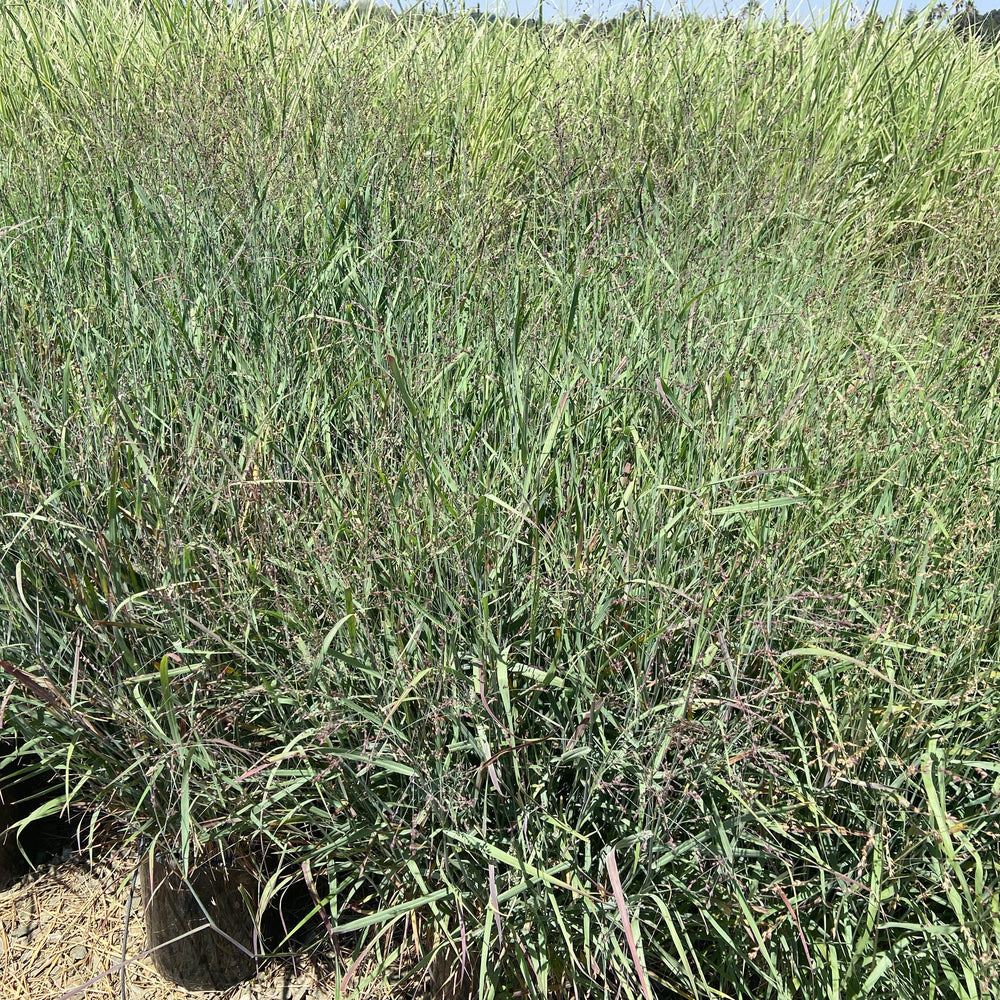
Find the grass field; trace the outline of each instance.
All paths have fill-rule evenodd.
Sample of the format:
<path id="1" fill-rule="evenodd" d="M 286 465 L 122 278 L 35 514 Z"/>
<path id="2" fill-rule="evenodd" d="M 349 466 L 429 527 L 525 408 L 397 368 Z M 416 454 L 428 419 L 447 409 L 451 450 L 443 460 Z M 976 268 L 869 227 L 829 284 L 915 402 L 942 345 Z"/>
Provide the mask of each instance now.
<path id="1" fill-rule="evenodd" d="M 269 890 L 305 870 L 334 924 L 385 967 L 436 949 L 484 996 L 700 998 L 990 998 L 999 988 L 1000 459 L 1000 60 L 941 28 L 713 24 L 695 17 L 582 32 L 440 17 L 370 18 L 299 6 L 29 1 L 0 8 L 0 648 L 6 672 L 2 723 L 64 777 L 66 794 L 105 826 L 188 859 L 212 841 L 263 840 L 284 863 Z"/>

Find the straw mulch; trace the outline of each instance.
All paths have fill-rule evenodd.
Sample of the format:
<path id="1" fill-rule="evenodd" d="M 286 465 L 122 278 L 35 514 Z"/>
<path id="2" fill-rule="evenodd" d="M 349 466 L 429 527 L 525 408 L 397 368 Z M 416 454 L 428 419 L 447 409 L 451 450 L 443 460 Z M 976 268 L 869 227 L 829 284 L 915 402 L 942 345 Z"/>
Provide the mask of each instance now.
<path id="1" fill-rule="evenodd" d="M 132 890 L 135 860 L 130 854 L 120 851 L 90 864 L 85 856 L 74 855 L 40 869 L 0 893 L 0 998 L 14 1000 L 174 1000 L 197 996 L 206 1000 L 326 1000 L 335 996 L 333 962 L 325 969 L 309 961 L 264 963 L 257 981 L 238 985 L 224 992 L 190 992 L 163 980 L 143 953 L 145 941 L 141 901 L 136 890 L 128 922 L 124 995 L 120 970 L 128 900 Z M 341 996 L 361 996 L 348 987 Z"/>

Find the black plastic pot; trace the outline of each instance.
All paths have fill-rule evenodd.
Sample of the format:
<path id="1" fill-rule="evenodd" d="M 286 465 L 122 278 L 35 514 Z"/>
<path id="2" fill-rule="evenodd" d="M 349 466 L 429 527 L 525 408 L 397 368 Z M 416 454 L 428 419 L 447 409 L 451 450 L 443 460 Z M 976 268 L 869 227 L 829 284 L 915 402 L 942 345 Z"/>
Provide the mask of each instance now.
<path id="1" fill-rule="evenodd" d="M 27 864 L 16 843 L 14 833 L 9 834 L 2 832 L 18 818 L 10 805 L 0 803 L 0 889 L 5 888 L 22 875 L 27 870 Z"/>
<path id="2" fill-rule="evenodd" d="M 175 984 L 194 990 L 222 990 L 253 977 L 257 970 L 257 955 L 260 950 L 255 918 L 259 896 L 259 881 L 247 857 L 234 852 L 215 852 L 192 867 L 186 879 L 171 862 L 153 853 L 142 860 L 140 871 L 140 882 L 144 906 L 148 945 L 152 950 L 152 961 L 161 975 Z"/>
<path id="3" fill-rule="evenodd" d="M 27 872 L 33 864 L 38 864 L 59 853 L 74 841 L 74 825 L 61 815 L 34 821 L 21 830 L 20 839 L 15 831 L 5 832 L 9 826 L 25 819 L 47 800 L 61 796 L 62 784 L 58 777 L 41 767 L 38 761 L 21 755 L 16 740 L 3 735 L 0 739 L 0 889 L 8 886 Z"/>

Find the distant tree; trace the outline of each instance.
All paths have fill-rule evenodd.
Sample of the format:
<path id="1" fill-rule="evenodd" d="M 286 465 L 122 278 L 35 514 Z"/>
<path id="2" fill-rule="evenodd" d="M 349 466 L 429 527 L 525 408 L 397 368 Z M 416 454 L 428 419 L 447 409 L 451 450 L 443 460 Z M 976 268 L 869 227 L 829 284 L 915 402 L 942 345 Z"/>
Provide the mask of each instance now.
<path id="1" fill-rule="evenodd" d="M 644 5 L 638 3 L 634 3 L 616 17 L 601 22 L 601 27 L 603 32 L 610 35 L 619 30 L 624 29 L 638 22 L 645 23 L 646 17 Z"/>
<path id="2" fill-rule="evenodd" d="M 924 23 L 928 26 L 944 21 L 948 17 L 949 9 L 945 3 L 939 2 L 929 9 Z"/>
<path id="3" fill-rule="evenodd" d="M 983 14 L 978 13 L 973 2 L 966 0 L 956 11 L 955 15 L 949 20 L 949 24 L 958 36 L 962 38 L 976 38 L 983 47 L 991 47 L 1000 42 L 1000 10 L 996 10 Z"/>

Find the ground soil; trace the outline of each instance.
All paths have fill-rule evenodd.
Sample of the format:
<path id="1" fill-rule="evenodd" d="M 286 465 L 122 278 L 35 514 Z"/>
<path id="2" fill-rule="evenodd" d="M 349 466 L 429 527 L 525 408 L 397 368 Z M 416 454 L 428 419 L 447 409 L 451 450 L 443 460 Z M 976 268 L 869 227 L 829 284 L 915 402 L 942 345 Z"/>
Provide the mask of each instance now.
<path id="1" fill-rule="evenodd" d="M 334 951 L 316 961 L 264 962 L 255 981 L 241 984 L 223 992 L 190 992 L 164 981 L 144 954 L 146 940 L 140 895 L 136 890 L 129 910 L 137 859 L 130 852 L 118 851 L 92 862 L 86 856 L 70 855 L 36 870 L 0 893 L 0 1000 L 178 1000 L 195 996 L 209 1000 L 331 1000 L 335 996 L 338 956 Z M 350 962 L 340 959 L 341 996 L 364 998 L 388 997 L 388 993 L 357 992 L 342 981 Z M 124 992 L 120 968 L 127 927 L 127 939 Z"/>

